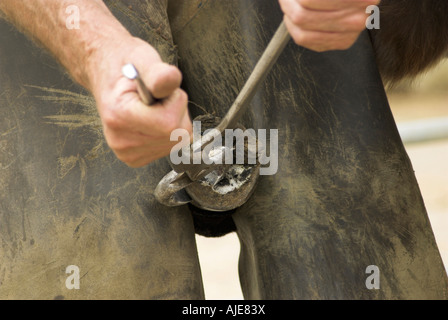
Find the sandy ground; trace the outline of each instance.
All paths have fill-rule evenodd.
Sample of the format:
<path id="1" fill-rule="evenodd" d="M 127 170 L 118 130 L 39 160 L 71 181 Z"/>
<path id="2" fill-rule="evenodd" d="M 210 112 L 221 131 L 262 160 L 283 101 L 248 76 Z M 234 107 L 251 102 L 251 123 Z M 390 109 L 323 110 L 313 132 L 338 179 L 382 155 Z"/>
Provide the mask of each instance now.
<path id="1" fill-rule="evenodd" d="M 409 144 L 405 146 L 414 168 L 442 258 L 446 267 L 448 267 L 448 139 L 415 144 Z M 218 239 L 211 239 L 197 236 L 198 251 L 202 269 L 206 299 L 243 299 L 238 278 L 239 241 L 234 233 Z M 388 94 L 392 110 L 397 123 L 435 117 L 448 117 L 448 62 L 422 80 L 417 87 L 410 89 L 403 87 Z"/>

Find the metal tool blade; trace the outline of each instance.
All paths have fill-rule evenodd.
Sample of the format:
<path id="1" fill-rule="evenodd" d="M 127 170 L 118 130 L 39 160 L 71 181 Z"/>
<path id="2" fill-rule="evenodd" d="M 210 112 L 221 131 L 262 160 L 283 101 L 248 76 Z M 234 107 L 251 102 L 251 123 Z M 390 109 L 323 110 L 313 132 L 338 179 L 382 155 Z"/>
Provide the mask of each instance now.
<path id="1" fill-rule="evenodd" d="M 179 206 L 193 201 L 185 190 L 188 185 L 202 178 L 213 170 L 213 164 L 209 165 L 205 164 L 194 164 L 193 158 L 195 154 L 200 153 L 219 135 L 223 133 L 225 129 L 234 129 L 238 121 L 247 109 L 251 101 L 262 83 L 291 38 L 283 21 L 282 22 L 257 63 L 248 79 L 225 116 L 216 128 L 191 145 L 190 154 L 191 158 L 189 164 L 171 164 L 174 170 L 169 173 L 159 182 L 154 193 L 159 202 L 168 206 Z M 127 64 L 123 68 L 122 72 L 128 79 L 137 81 L 137 88 L 141 99 L 145 104 L 150 105 L 154 103 L 154 99 L 141 78 L 135 66 L 131 64 Z"/>
<path id="2" fill-rule="evenodd" d="M 200 152 L 211 142 L 226 129 L 233 129 L 250 104 L 260 85 L 266 78 L 273 66 L 291 38 L 284 22 L 282 22 L 275 33 L 262 55 L 255 66 L 251 74 L 230 108 L 216 129 L 205 135 L 199 140 L 193 142 L 190 155 L 192 155 L 196 152 Z M 181 163 L 172 167 L 177 172 L 187 172 L 189 176 L 192 180 L 196 180 L 203 170 L 205 165 L 192 165 L 193 162 L 191 158 L 190 164 L 185 164 Z"/>

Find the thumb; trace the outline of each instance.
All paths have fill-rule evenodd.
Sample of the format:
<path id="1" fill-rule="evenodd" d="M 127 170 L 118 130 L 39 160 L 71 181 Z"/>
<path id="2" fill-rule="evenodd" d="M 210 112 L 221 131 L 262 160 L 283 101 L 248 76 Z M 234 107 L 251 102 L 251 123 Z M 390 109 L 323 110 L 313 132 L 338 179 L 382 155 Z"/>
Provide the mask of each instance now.
<path id="1" fill-rule="evenodd" d="M 180 87 L 182 80 L 182 75 L 179 69 L 172 65 L 166 63 L 160 62 L 151 65 L 151 67 L 143 68 L 140 75 L 147 86 L 152 95 L 157 99 L 161 99 L 169 97 L 174 91 Z"/>

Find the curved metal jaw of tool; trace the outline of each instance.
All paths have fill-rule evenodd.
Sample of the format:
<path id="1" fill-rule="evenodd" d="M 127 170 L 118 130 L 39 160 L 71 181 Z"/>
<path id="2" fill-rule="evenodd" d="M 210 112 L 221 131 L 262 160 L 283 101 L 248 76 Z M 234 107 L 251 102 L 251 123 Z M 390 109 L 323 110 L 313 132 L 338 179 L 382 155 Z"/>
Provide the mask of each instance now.
<path id="1" fill-rule="evenodd" d="M 185 172 L 178 173 L 174 170 L 165 175 L 156 187 L 154 194 L 157 200 L 166 206 L 173 207 L 190 203 L 202 209 L 212 211 L 228 211 L 239 207 L 247 201 L 253 192 L 259 176 L 259 166 L 232 165 L 228 170 L 214 169 L 201 179 L 192 181 Z"/>
<path id="2" fill-rule="evenodd" d="M 194 182 L 186 175 L 185 172 L 178 173 L 173 170 L 164 176 L 158 184 L 154 192 L 156 199 L 161 203 L 167 206 L 172 207 L 183 205 L 191 202 L 192 200 L 186 191 L 185 188 Z"/>
<path id="3" fill-rule="evenodd" d="M 215 211 L 227 211 L 240 206 L 245 203 L 252 193 L 259 175 L 259 165 L 254 165 L 247 167 L 235 164 L 229 165 L 221 165 L 193 164 L 194 155 L 198 152 L 202 153 L 205 149 L 214 139 L 217 134 L 222 134 L 225 129 L 233 129 L 237 127 L 237 122 L 247 109 L 259 86 L 266 77 L 279 56 L 290 40 L 290 36 L 283 21 L 282 22 L 264 52 L 233 104 L 225 116 L 214 129 L 190 146 L 191 161 L 187 164 L 181 164 L 175 165 L 171 163 L 173 170 L 161 180 L 155 190 L 154 194 L 158 201 L 167 206 L 179 206 L 190 202 L 203 209 Z M 129 78 L 137 81 L 138 91 L 143 101 L 148 100 L 148 92 L 142 88 L 143 84 L 142 80 L 138 77 L 138 72 L 132 70 L 123 70 L 123 74 Z M 216 188 L 222 181 L 228 181 L 229 185 L 225 188 Z M 207 158 L 210 152 L 205 152 Z"/>
<path id="4" fill-rule="evenodd" d="M 228 211 L 239 207 L 247 201 L 252 194 L 259 177 L 260 167 L 257 156 L 250 147 L 250 143 L 248 141 L 244 146 L 243 150 L 238 151 L 239 148 L 230 148 L 226 146 L 213 146 L 211 145 L 203 150 L 195 150 L 204 154 L 199 154 L 206 163 L 214 162 L 209 165 L 203 164 L 171 165 L 174 169 L 170 172 L 160 181 L 155 190 L 154 194 L 157 200 L 164 205 L 172 207 L 190 203 L 199 208 L 211 211 Z M 240 164 L 225 164 L 226 155 L 230 155 L 234 160 L 239 151 L 246 161 Z M 211 118 L 215 118 L 217 124 L 222 119 L 208 115 L 202 115 L 194 120 L 202 119 L 206 121 L 206 125 L 210 125 L 207 121 Z M 253 155 L 254 164 L 249 164 L 249 152 Z M 255 143 L 263 149 L 265 148 L 254 138 Z M 238 126 L 238 129 L 245 130 L 243 126 Z M 184 148 L 193 148 L 194 144 Z M 185 167 L 189 169 L 185 171 Z"/>

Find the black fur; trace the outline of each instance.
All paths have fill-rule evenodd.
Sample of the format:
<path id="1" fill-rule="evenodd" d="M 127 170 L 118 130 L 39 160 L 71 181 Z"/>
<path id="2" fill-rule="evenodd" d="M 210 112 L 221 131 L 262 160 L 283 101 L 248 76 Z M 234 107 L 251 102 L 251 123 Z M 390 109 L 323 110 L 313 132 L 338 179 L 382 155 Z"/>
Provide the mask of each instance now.
<path id="1" fill-rule="evenodd" d="M 215 212 L 204 210 L 190 204 L 188 204 L 193 217 L 193 221 L 195 230 L 195 233 L 207 237 L 220 237 L 232 232 L 236 231 L 236 226 L 234 223 L 232 216 L 236 209 L 230 211 L 224 212 Z"/>
<path id="2" fill-rule="evenodd" d="M 386 84 L 393 84 L 405 78 L 412 78 L 434 66 L 445 56 L 448 50 L 448 0 L 382 0 L 380 4 L 380 30 L 371 30 L 372 39 L 374 44 L 377 62 L 383 79 Z"/>

